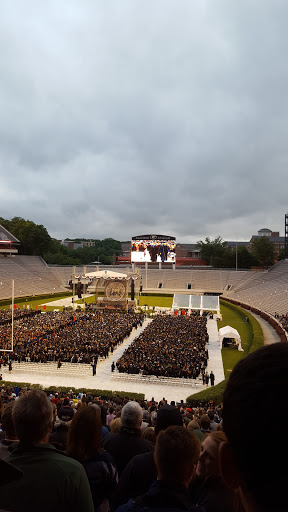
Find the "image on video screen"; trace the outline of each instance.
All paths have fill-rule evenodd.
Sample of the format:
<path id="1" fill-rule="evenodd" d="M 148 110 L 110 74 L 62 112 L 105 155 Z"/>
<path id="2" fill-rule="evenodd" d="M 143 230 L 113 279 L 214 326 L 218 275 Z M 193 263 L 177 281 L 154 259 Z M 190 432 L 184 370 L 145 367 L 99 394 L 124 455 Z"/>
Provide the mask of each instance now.
<path id="1" fill-rule="evenodd" d="M 131 262 L 138 263 L 146 262 L 151 263 L 176 263 L 176 239 L 172 237 L 165 237 L 162 235 L 145 235 L 142 237 L 133 237 L 131 244 Z"/>

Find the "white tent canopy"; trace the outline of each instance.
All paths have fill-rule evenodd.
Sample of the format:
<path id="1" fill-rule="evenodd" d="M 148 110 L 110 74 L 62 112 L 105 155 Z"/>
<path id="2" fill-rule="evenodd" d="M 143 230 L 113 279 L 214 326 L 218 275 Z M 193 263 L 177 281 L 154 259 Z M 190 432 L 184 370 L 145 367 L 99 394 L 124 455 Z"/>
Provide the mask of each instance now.
<path id="1" fill-rule="evenodd" d="M 87 278 L 94 279 L 102 279 L 100 278 L 107 279 L 129 279 L 128 275 L 123 273 L 119 273 L 114 271 L 106 270 L 100 270 L 102 271 L 89 272 L 85 274 L 86 279 Z"/>
<path id="2" fill-rule="evenodd" d="M 233 328 L 230 326 L 226 326 L 219 329 L 219 337 L 220 347 L 222 350 L 223 340 L 225 338 L 231 338 L 235 340 L 237 346 L 239 351 L 243 351 L 241 343 L 241 338 L 237 330 Z"/>

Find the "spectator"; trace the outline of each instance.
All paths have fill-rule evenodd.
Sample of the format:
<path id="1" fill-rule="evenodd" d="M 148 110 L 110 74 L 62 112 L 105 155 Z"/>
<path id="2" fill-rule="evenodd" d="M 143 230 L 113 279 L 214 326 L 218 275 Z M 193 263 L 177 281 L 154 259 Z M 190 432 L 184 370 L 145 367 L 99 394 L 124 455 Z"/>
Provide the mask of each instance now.
<path id="1" fill-rule="evenodd" d="M 52 425 L 52 406 L 45 393 L 36 389 L 22 395 L 15 403 L 13 409 L 13 417 L 16 434 L 20 440 L 15 447 L 11 445 L 12 450 L 7 461 L 23 471 L 24 475 L 21 479 L 1 486 L 0 504 L 1 508 L 6 508 L 12 511 L 28 510 L 32 512 L 48 512 L 67 509 L 74 511 L 84 510 L 93 512 L 94 508 L 88 480 L 82 465 L 57 451 L 52 445 L 48 444 L 49 435 Z"/>
<path id="2" fill-rule="evenodd" d="M 209 410 L 207 413 L 208 416 L 210 420 L 210 429 L 213 431 L 217 430 L 218 423 L 215 422 L 215 414 L 213 410 Z"/>
<path id="3" fill-rule="evenodd" d="M 110 432 L 112 433 L 116 433 L 120 431 L 121 427 L 121 418 L 119 417 L 120 418 L 115 418 L 115 419 L 111 421 L 110 426 Z"/>
<path id="4" fill-rule="evenodd" d="M 66 450 L 67 437 L 71 422 L 73 418 L 74 414 L 72 407 L 70 406 L 70 402 L 68 398 L 65 398 L 62 406 L 60 406 L 58 413 L 55 420 L 54 427 L 54 432 L 51 433 L 49 437 L 49 443 L 53 444 L 56 448 L 62 451 Z"/>
<path id="5" fill-rule="evenodd" d="M 201 432 L 205 434 L 210 433 L 210 419 L 208 415 L 206 414 L 202 414 L 200 418 L 200 422 Z"/>
<path id="6" fill-rule="evenodd" d="M 190 491 L 194 503 L 205 508 L 205 512 L 232 512 L 235 500 L 235 493 L 228 488 L 224 482 L 220 473 L 219 450 L 220 444 L 227 440 L 224 432 L 217 432 L 213 431 L 205 437 L 201 446 L 201 450 L 196 470 L 197 477 L 194 482 Z"/>
<path id="7" fill-rule="evenodd" d="M 106 425 L 109 425 L 110 426 L 112 420 L 114 420 L 115 416 L 114 412 L 114 408 L 112 407 L 110 407 L 109 410 L 109 414 L 107 414 L 106 419 Z"/>
<path id="8" fill-rule="evenodd" d="M 0 459 L 5 459 L 9 456 L 8 447 L 17 441 L 17 438 L 15 430 L 13 421 L 12 414 L 14 403 L 11 403 L 6 405 L 2 414 L 1 421 L 1 428 L 5 433 L 5 437 L 1 440 L 0 445 Z"/>
<path id="9" fill-rule="evenodd" d="M 135 498 L 147 492 L 150 486 L 157 477 L 156 465 L 154 459 L 153 452 L 149 452 L 134 456 L 125 469 L 120 479 L 116 490 L 112 498 L 114 508 L 126 502 L 131 498 Z M 157 413 L 157 422 L 155 428 L 156 440 L 159 433 L 172 425 L 183 426 L 182 417 L 179 409 L 169 405 L 165 405 L 160 408 Z"/>
<path id="10" fill-rule="evenodd" d="M 180 426 L 171 426 L 159 433 L 156 440 L 155 453 L 155 462 L 157 470 L 157 480 L 153 483 L 148 491 L 143 495 L 118 508 L 117 512 L 135 511 L 140 512 L 150 512 L 160 510 L 169 510 L 175 512 L 186 510 L 200 512 L 204 510 L 200 508 L 192 506 L 188 492 L 188 486 L 194 477 L 200 450 L 200 443 L 197 437 L 190 431 Z"/>
<path id="11" fill-rule="evenodd" d="M 116 463 L 119 476 L 121 475 L 128 462 L 137 454 L 153 451 L 153 444 L 142 438 L 140 427 L 142 422 L 143 412 L 139 404 L 133 401 L 134 402 L 128 402 L 123 408 L 121 414 L 121 424 L 120 432 L 115 434 L 110 434 L 103 440 L 103 446 L 113 457 Z"/>
<path id="12" fill-rule="evenodd" d="M 95 511 L 100 512 L 109 511 L 109 498 L 118 480 L 117 470 L 113 464 L 111 456 L 106 451 L 101 448 L 101 434 L 102 428 L 100 412 L 100 408 L 96 405 L 80 409 L 73 418 L 68 435 L 67 450 L 67 454 L 80 462 L 83 466 L 86 472 L 89 482 L 93 500 Z"/>
<path id="13" fill-rule="evenodd" d="M 187 426 L 187 429 L 192 430 L 197 437 L 198 437 L 201 443 L 204 440 L 205 436 L 205 435 L 202 431 L 201 433 L 200 427 L 197 421 L 196 420 L 192 420 L 192 422 L 191 420 Z"/>
<path id="14" fill-rule="evenodd" d="M 154 427 L 146 427 L 142 433 L 143 440 L 144 439 L 146 439 L 149 440 L 154 446 L 156 439 Z"/>
<path id="15" fill-rule="evenodd" d="M 288 468 L 286 463 L 288 456 L 288 446 L 286 442 L 280 442 L 279 450 L 270 440 L 279 439 L 279 422 L 269 422 L 269 439 L 267 429 L 259 426 L 259 421 L 263 417 L 263 413 L 271 408 L 276 411 L 281 411 L 281 424 L 285 426 L 288 422 L 288 414 L 286 405 L 288 384 L 288 343 L 281 342 L 262 347 L 238 362 L 231 374 L 224 393 L 223 402 L 223 429 L 229 441 L 220 446 L 220 458 L 222 474 L 228 485 L 237 491 L 245 511 L 256 512 L 287 511 L 287 490 Z"/>

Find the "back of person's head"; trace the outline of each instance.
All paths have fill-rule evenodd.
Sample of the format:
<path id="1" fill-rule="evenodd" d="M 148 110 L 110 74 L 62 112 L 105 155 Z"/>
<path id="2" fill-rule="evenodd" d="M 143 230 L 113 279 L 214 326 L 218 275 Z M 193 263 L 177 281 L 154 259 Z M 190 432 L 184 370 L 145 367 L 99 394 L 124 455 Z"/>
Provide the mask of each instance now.
<path id="1" fill-rule="evenodd" d="M 147 410 L 143 410 L 143 420 L 144 422 L 148 422 L 148 424 L 150 420 L 150 416 L 148 411 Z"/>
<path id="2" fill-rule="evenodd" d="M 142 435 L 143 438 L 149 441 L 153 444 L 155 444 L 155 441 L 156 439 L 154 427 L 149 426 L 143 430 Z"/>
<path id="3" fill-rule="evenodd" d="M 124 428 L 140 429 L 143 417 L 143 411 L 139 404 L 138 403 L 134 401 L 129 401 L 123 408 L 121 412 L 121 423 Z"/>
<path id="4" fill-rule="evenodd" d="M 74 415 L 68 431 L 67 442 L 67 454 L 80 461 L 84 461 L 94 453 L 99 453 L 101 450 L 101 440 L 102 426 L 100 409 L 96 404 L 89 407 L 83 407 Z"/>
<path id="5" fill-rule="evenodd" d="M 40 443 L 48 435 L 51 429 L 53 411 L 51 403 L 46 395 L 42 390 L 34 389 L 23 394 L 15 402 L 12 413 L 16 434 L 19 440 L 24 443 Z"/>
<path id="6" fill-rule="evenodd" d="M 120 431 L 121 425 L 121 418 L 119 417 L 114 419 L 113 419 L 110 424 L 110 432 L 112 433 L 116 433 Z"/>
<path id="7" fill-rule="evenodd" d="M 266 428 L 259 426 L 255 429 L 268 406 L 278 410 L 282 410 L 281 425 L 288 425 L 288 409 L 284 405 L 287 401 L 288 377 L 288 343 L 277 343 L 272 345 L 262 347 L 237 363 L 228 381 L 223 398 L 223 429 L 227 436 L 229 443 L 222 444 L 220 450 L 222 473 L 228 485 L 238 489 L 246 508 L 245 501 L 249 503 L 249 510 L 264 512 L 274 510 L 278 512 L 287 510 L 287 501 L 286 490 L 288 475 L 288 466 L 286 462 L 288 455 L 288 445 L 284 440 L 278 448 L 271 440 L 279 440 L 279 423 L 269 423 L 269 439 Z"/>
<path id="8" fill-rule="evenodd" d="M 214 421 L 215 416 L 214 411 L 210 410 L 209 410 L 207 414 L 210 420 L 210 421 Z"/>
<path id="9" fill-rule="evenodd" d="M 219 447 L 222 442 L 226 442 L 227 440 L 227 438 L 224 432 L 220 430 L 218 431 L 211 431 L 211 434 L 210 432 L 209 436 Z"/>
<path id="10" fill-rule="evenodd" d="M 191 420 L 187 426 L 188 429 L 193 430 L 200 430 L 200 426 L 198 422 L 196 420 L 192 420 L 192 422 Z"/>
<path id="11" fill-rule="evenodd" d="M 14 402 L 12 403 L 7 404 L 3 411 L 1 418 L 1 427 L 2 429 L 5 433 L 5 438 L 8 439 L 12 439 L 16 437 L 16 434 L 12 414 L 14 406 Z"/>
<path id="12" fill-rule="evenodd" d="M 200 418 L 200 425 L 201 429 L 205 430 L 209 430 L 210 428 L 210 419 L 208 415 L 204 414 L 202 414 Z"/>
<path id="13" fill-rule="evenodd" d="M 177 426 L 183 426 L 182 416 L 178 408 L 170 405 L 165 405 L 160 407 L 157 413 L 157 417 L 155 429 L 156 435 L 161 431 L 172 425 Z"/>
<path id="14" fill-rule="evenodd" d="M 155 452 L 154 456 L 157 469 L 158 479 L 170 482 L 176 482 L 188 486 L 194 475 L 196 466 L 200 452 L 200 441 L 191 431 L 179 426 L 170 426 L 159 433 L 156 439 Z"/>

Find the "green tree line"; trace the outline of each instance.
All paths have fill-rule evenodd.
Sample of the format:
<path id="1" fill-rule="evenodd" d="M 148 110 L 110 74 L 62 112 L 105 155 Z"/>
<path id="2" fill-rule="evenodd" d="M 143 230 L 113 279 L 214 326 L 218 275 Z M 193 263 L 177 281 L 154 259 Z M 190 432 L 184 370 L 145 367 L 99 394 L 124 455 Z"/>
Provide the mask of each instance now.
<path id="1" fill-rule="evenodd" d="M 84 265 L 95 261 L 99 261 L 103 264 L 112 264 L 113 254 L 117 255 L 121 255 L 121 242 L 111 238 L 107 238 L 103 240 L 97 239 L 91 239 L 96 244 L 92 247 L 85 247 L 72 250 L 62 245 L 54 238 L 49 235 L 47 229 L 42 225 L 37 225 L 32 221 L 24 219 L 20 217 L 15 217 L 10 220 L 0 217 L 0 224 L 15 236 L 20 242 L 18 249 L 19 254 L 28 255 L 33 255 L 42 256 L 45 261 L 49 264 L 66 265 Z M 78 239 L 76 241 L 80 242 L 82 240 Z"/>
<path id="2" fill-rule="evenodd" d="M 275 263 L 275 253 L 273 243 L 265 236 L 252 239 L 249 250 L 246 246 L 239 245 L 237 248 L 228 247 L 226 242 L 219 236 L 212 240 L 208 237 L 203 241 L 198 241 L 197 245 L 201 250 L 201 259 L 205 261 L 207 265 L 210 265 L 214 268 L 236 268 L 236 261 L 238 269 L 248 269 L 255 266 L 268 267 Z M 284 258 L 284 251 L 281 251 L 277 259 L 279 260 Z"/>

